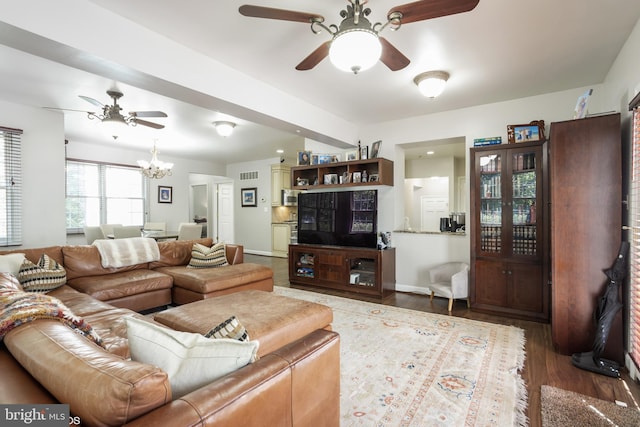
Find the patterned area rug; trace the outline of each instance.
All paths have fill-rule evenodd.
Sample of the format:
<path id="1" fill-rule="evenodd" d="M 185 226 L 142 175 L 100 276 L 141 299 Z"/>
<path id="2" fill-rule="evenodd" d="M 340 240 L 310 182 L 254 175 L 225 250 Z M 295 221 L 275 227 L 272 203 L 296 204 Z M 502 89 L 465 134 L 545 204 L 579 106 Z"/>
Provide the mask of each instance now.
<path id="1" fill-rule="evenodd" d="M 519 374 L 524 362 L 524 331 L 517 328 L 369 303 L 294 289 L 276 287 L 274 293 L 324 304 L 332 307 L 334 314 L 333 329 L 341 335 L 341 427 L 362 426 L 388 427 L 403 426 L 421 427 L 432 426 L 526 426 L 528 421 L 524 413 L 527 406 L 526 388 Z"/>
<path id="2" fill-rule="evenodd" d="M 640 411 L 636 408 L 618 406 L 614 403 L 587 396 L 577 393 L 560 389 L 544 384 L 541 388 L 541 409 L 542 427 L 588 426 L 593 427 L 601 426 L 607 427 L 619 426 L 624 427 L 640 426 Z"/>

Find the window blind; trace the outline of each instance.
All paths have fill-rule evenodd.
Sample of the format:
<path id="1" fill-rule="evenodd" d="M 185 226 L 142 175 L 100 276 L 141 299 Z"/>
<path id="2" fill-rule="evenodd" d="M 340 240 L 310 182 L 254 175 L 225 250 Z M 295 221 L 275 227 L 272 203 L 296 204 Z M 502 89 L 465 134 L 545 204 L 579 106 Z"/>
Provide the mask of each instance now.
<path id="1" fill-rule="evenodd" d="M 0 246 L 13 246 L 22 244 L 22 187 L 21 164 L 21 140 L 22 130 L 3 127 L 0 127 L 0 142 L 2 145 L 0 148 Z"/>
<path id="2" fill-rule="evenodd" d="M 629 108 L 633 111 L 632 126 L 632 166 L 631 199 L 631 238 L 630 271 L 630 315 L 629 338 L 629 354 L 637 369 L 640 367 L 640 94 L 634 98 Z"/>

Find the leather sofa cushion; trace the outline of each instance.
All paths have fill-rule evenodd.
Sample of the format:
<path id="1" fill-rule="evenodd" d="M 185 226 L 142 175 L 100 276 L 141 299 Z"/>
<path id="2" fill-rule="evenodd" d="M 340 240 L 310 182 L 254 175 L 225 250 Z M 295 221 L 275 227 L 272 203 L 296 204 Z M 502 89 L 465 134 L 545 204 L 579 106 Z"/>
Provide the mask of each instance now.
<path id="1" fill-rule="evenodd" d="M 144 294 L 155 290 L 171 288 L 173 281 L 171 277 L 158 272 L 146 269 L 137 269 L 129 271 L 121 271 L 110 274 L 85 276 L 68 280 L 68 284 L 75 289 L 102 301 L 109 301 L 134 295 Z"/>
<path id="2" fill-rule="evenodd" d="M 317 329 L 330 329 L 334 314 L 329 306 L 276 295 L 271 292 L 249 290 L 207 299 L 176 307 L 158 313 L 153 317 L 156 321 L 176 330 L 205 334 L 213 327 L 234 315 L 245 327 L 251 339 L 260 342 L 258 354 L 263 356 L 308 334 Z"/>
<path id="3" fill-rule="evenodd" d="M 21 365 L 27 371 L 59 401 L 69 404 L 71 413 L 82 418 L 83 424 L 90 425 L 119 426 L 166 403 L 171 401 L 171 390 L 166 373 L 155 367 L 128 360 L 109 353 L 56 320 L 38 320 L 21 326 L 9 332 L 4 339 L 6 347 Z"/>
<path id="4" fill-rule="evenodd" d="M 150 263 L 145 263 L 116 268 L 103 268 L 100 254 L 96 246 L 90 245 L 76 245 L 74 246 L 62 246 L 63 264 L 67 272 L 67 277 L 68 281 L 78 277 L 99 276 L 119 272 L 130 271 L 138 269 L 147 269 Z"/>
<path id="5" fill-rule="evenodd" d="M 187 289 L 200 294 L 206 294 L 247 284 L 273 278 L 273 269 L 259 264 L 247 263 L 243 263 L 216 268 L 205 268 L 199 269 L 189 268 L 185 266 L 167 267 L 158 268 L 156 271 L 164 273 L 173 277 L 173 285 Z"/>
<path id="6" fill-rule="evenodd" d="M 42 254 L 46 254 L 57 262 L 62 264 L 63 262 L 62 246 L 53 246 L 49 247 L 29 249 L 18 249 L 6 251 L 0 251 L 0 255 L 8 254 L 13 253 L 25 253 L 25 258 L 29 260 L 34 263 L 37 263 L 40 258 Z"/>
<path id="7" fill-rule="evenodd" d="M 191 257 L 191 251 L 194 243 L 198 243 L 207 246 L 212 246 L 212 238 L 202 238 L 204 239 L 159 242 L 158 246 L 160 254 L 160 259 L 150 263 L 149 268 L 154 269 L 160 267 L 168 266 L 187 265 Z"/>

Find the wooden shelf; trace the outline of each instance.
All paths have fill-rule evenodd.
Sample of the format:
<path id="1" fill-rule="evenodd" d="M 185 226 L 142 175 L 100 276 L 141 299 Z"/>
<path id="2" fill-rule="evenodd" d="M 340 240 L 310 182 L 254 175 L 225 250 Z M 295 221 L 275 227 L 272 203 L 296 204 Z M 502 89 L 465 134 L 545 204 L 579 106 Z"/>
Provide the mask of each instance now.
<path id="1" fill-rule="evenodd" d="M 394 186 L 393 169 L 393 162 L 387 159 L 381 158 L 374 159 L 330 163 L 306 166 L 297 166 L 291 168 L 291 188 L 299 190 L 304 190 L 322 188 L 334 188 L 379 185 Z M 354 173 L 362 175 L 366 170 L 367 182 L 353 182 Z M 336 183 L 325 183 L 325 176 L 333 174 L 338 178 Z M 339 178 L 345 174 L 349 174 L 350 182 L 339 184 Z M 298 185 L 299 180 L 305 180 L 308 184 Z"/>

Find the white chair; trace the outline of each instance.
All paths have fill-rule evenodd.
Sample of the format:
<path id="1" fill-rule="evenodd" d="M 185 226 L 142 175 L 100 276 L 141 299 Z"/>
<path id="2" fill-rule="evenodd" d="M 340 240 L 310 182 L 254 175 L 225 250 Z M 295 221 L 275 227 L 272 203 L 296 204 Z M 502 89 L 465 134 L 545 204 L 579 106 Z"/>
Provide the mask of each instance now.
<path id="1" fill-rule="evenodd" d="M 166 222 L 146 222 L 144 225 L 143 229 L 145 230 L 152 231 L 166 231 Z"/>
<path id="2" fill-rule="evenodd" d="M 114 234 L 114 227 L 120 227 L 123 225 L 121 224 L 101 224 L 100 227 L 102 230 L 104 236 L 107 237 Z"/>
<path id="3" fill-rule="evenodd" d="M 113 232 L 114 238 L 116 239 L 134 237 L 141 237 L 141 230 L 139 226 L 120 226 L 118 227 L 114 227 Z"/>
<path id="4" fill-rule="evenodd" d="M 202 230 L 202 224 L 188 223 L 181 223 L 178 230 L 178 236 L 177 240 L 192 240 L 201 238 Z"/>
<path id="5" fill-rule="evenodd" d="M 84 226 L 83 229 L 84 229 L 84 233 L 86 240 L 89 245 L 93 243 L 95 240 L 100 239 L 105 239 L 105 236 L 100 226 Z"/>
<path id="6" fill-rule="evenodd" d="M 435 296 L 449 298 L 448 311 L 451 312 L 454 299 L 467 299 L 467 306 L 470 307 L 469 296 L 469 265 L 463 262 L 451 262 L 439 265 L 429 270 L 430 283 L 427 288 L 431 291 L 430 300 Z"/>

